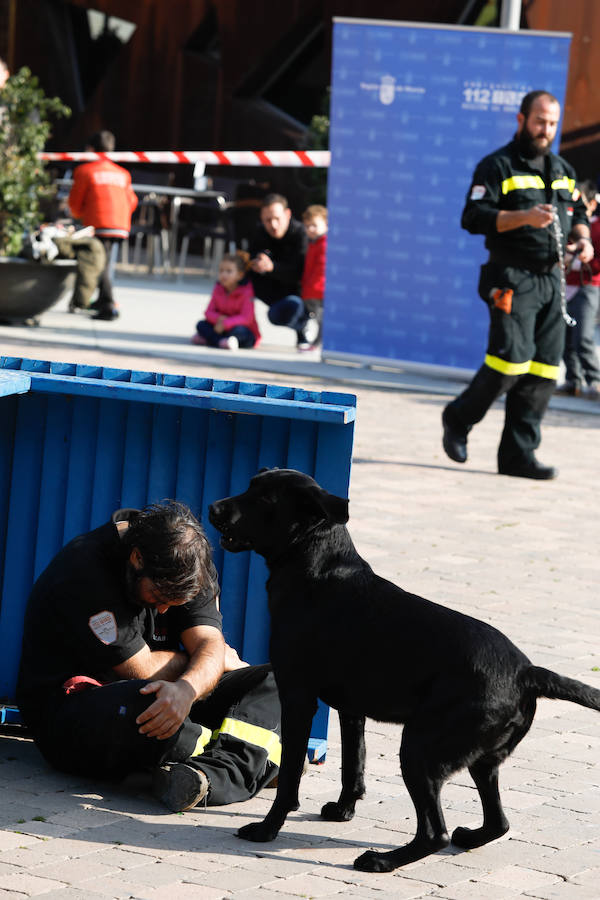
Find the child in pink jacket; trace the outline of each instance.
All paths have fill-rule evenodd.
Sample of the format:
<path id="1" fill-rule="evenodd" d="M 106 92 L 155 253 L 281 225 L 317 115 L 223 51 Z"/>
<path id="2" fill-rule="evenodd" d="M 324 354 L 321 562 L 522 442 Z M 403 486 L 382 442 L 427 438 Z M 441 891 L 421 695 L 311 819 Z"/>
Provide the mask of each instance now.
<path id="1" fill-rule="evenodd" d="M 235 350 L 239 348 L 250 349 L 260 341 L 260 334 L 254 314 L 254 295 L 251 283 L 240 284 L 246 275 L 247 254 L 237 253 L 224 255 L 219 266 L 218 278 L 205 314 L 205 319 L 197 322 L 196 331 L 191 340 L 195 344 Z"/>

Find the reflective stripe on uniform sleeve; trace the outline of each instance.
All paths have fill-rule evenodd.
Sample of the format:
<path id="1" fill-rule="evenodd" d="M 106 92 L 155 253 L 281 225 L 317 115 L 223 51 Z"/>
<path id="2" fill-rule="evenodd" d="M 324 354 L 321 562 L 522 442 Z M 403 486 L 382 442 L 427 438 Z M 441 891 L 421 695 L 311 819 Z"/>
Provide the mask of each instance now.
<path id="1" fill-rule="evenodd" d="M 216 740 L 220 734 L 228 735 L 250 744 L 263 748 L 266 752 L 269 761 L 280 767 L 281 759 L 281 743 L 279 735 L 269 730 L 243 721 L 225 717 L 220 727 L 212 733 L 212 739 Z"/>
<path id="2" fill-rule="evenodd" d="M 543 179 L 537 175 L 514 175 L 502 181 L 501 186 L 502 194 L 506 194 L 514 190 L 524 190 L 529 188 L 544 189 L 545 185 Z"/>
<path id="3" fill-rule="evenodd" d="M 539 363 L 541 362 L 531 361 L 529 369 L 530 374 L 551 380 L 558 380 L 559 372 L 559 366 L 555 366 Z"/>
<path id="4" fill-rule="evenodd" d="M 520 363 L 511 362 L 492 355 L 486 354 L 484 362 L 488 367 L 505 375 L 522 375 L 527 373 L 551 380 L 557 380 L 559 373 L 559 367 L 545 364 L 536 361 L 530 360 Z"/>
<path id="5" fill-rule="evenodd" d="M 555 179 L 551 184 L 551 188 L 554 190 L 566 189 L 572 194 L 575 188 L 575 180 L 571 179 L 565 176 L 559 179 Z"/>

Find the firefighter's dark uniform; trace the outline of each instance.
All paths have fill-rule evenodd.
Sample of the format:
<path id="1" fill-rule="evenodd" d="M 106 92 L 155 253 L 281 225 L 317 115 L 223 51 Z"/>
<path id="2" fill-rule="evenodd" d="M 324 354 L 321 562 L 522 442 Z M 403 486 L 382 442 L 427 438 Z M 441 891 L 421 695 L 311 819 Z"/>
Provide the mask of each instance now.
<path id="1" fill-rule="evenodd" d="M 188 717 L 172 737 L 162 741 L 140 734 L 136 719 L 155 699 L 155 694 L 141 695 L 139 689 L 151 679 L 116 680 L 114 668 L 148 646 L 153 650 L 178 650 L 180 637 L 189 629 L 207 625 L 221 630 L 221 617 L 216 604 L 218 585 L 212 566 L 202 593 L 184 605 L 170 607 L 165 613 L 132 604 L 126 589 L 126 560 L 116 526 L 110 522 L 69 542 L 42 572 L 31 591 L 26 613 L 17 698 L 21 713 L 44 757 L 61 770 L 92 777 L 123 779 L 127 774 L 171 762 L 182 762 L 203 772 L 209 781 L 208 805 L 220 805 L 248 799 L 276 776 L 281 756 L 279 698 L 270 665 L 251 666 L 225 673 L 209 696 L 194 703 Z M 126 521 L 135 511 L 118 511 L 112 520 Z"/>
<path id="2" fill-rule="evenodd" d="M 481 267 L 479 294 L 489 307 L 491 321 L 485 361 L 466 390 L 447 407 L 445 413 L 454 427 L 467 433 L 473 425 L 481 420 L 494 400 L 506 391 L 505 425 L 498 451 L 498 467 L 501 472 L 532 462 L 540 440 L 540 423 L 555 386 L 564 345 L 565 324 L 561 310 L 557 243 L 552 225 L 544 228 L 525 226 L 503 232 L 496 231 L 496 219 L 499 211 L 528 209 L 538 204 L 553 204 L 557 211 L 564 244 L 574 224 L 588 224 L 585 208 L 575 189 L 575 172 L 560 156 L 548 152 L 540 169 L 520 155 L 517 139 L 481 160 L 476 168 L 461 219 L 462 227 L 471 233 L 485 235 L 490 260 Z M 494 304 L 492 296 L 495 289 L 512 288 L 512 309 L 508 312 Z"/>

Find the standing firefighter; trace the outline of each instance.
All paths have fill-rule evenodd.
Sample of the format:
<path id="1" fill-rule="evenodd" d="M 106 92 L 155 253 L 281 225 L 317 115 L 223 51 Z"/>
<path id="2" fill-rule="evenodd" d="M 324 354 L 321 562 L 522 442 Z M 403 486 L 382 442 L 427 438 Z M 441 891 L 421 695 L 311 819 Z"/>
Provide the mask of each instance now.
<path id="1" fill-rule="evenodd" d="M 564 342 L 566 311 L 561 263 L 567 238 L 583 263 L 594 258 L 584 204 L 575 192 L 575 172 L 565 160 L 550 151 L 560 116 L 559 101 L 546 91 L 532 91 L 523 98 L 517 118 L 517 132 L 511 142 L 483 159 L 476 168 L 461 219 L 462 227 L 474 234 L 485 234 L 490 259 L 480 268 L 479 293 L 490 309 L 490 326 L 486 359 L 465 391 L 445 408 L 442 416 L 444 451 L 454 461 L 464 463 L 467 458 L 467 437 L 471 427 L 483 418 L 493 401 L 505 392 L 505 424 L 498 451 L 499 474 L 538 479 L 556 478 L 557 470 L 539 463 L 534 453 L 540 442 L 540 424 L 557 379 Z"/>

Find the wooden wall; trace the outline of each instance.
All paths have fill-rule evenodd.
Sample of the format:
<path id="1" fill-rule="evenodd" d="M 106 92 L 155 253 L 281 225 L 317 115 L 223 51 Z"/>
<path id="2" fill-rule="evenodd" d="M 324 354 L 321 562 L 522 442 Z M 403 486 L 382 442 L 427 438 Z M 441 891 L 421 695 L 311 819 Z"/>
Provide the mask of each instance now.
<path id="1" fill-rule="evenodd" d="M 70 32 L 67 0 L 0 0 L 0 37 L 11 42 L 5 50 L 16 66 L 27 64 L 35 71 L 48 93 L 60 95 L 75 111 L 71 121 L 56 126 L 53 147 L 77 149 L 91 132 L 103 126 L 115 131 L 120 149 L 214 149 L 283 148 L 302 145 L 304 126 L 251 93 L 263 72 L 280 65 L 286 47 L 309 24 L 322 24 L 325 50 L 313 75 L 325 88 L 329 82 L 331 22 L 334 15 L 456 24 L 467 5 L 466 0 L 347 0 L 69 0 L 71 5 L 82 10 L 94 9 L 131 21 L 138 26 L 131 40 L 120 51 L 93 95 L 85 99 L 78 80 L 74 39 Z M 589 174 L 596 168 L 596 142 L 600 134 L 600 87 L 594 55 L 600 43 L 600 1 L 592 0 L 530 0 L 522 3 L 529 28 L 573 32 L 570 70 L 563 133 L 564 153 Z M 205 53 L 186 45 L 213 9 L 215 18 L 219 53 Z"/>

